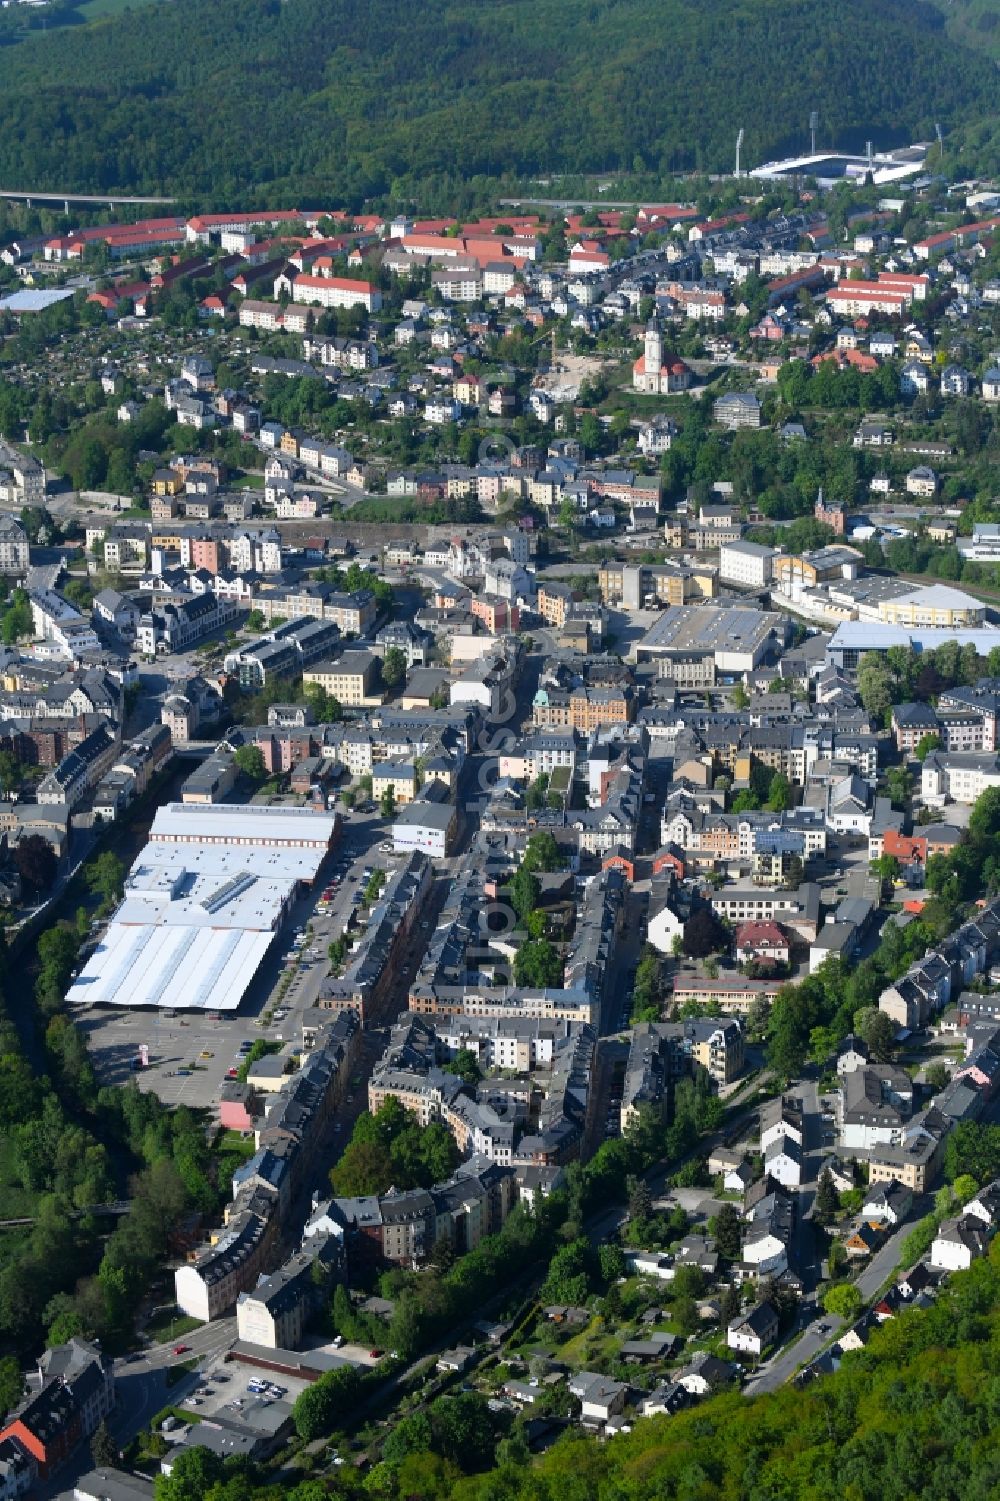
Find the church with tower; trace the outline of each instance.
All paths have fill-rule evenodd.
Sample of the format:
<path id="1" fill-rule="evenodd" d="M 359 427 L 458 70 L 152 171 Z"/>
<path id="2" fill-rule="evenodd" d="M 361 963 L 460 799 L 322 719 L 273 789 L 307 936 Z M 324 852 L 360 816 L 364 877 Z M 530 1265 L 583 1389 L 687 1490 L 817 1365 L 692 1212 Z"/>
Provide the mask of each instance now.
<path id="1" fill-rule="evenodd" d="M 692 372 L 685 362 L 676 355 L 664 352 L 662 333 L 658 323 L 654 317 L 645 328 L 643 354 L 635 361 L 633 369 L 633 389 L 646 394 L 662 395 L 687 390 L 692 380 Z"/>

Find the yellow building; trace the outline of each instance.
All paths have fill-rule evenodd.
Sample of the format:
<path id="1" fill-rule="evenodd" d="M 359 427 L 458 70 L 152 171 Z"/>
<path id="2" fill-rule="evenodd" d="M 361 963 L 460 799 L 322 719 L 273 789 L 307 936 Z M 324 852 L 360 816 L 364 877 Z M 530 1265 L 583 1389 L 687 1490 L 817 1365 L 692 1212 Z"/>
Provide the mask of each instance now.
<path id="1" fill-rule="evenodd" d="M 372 796 L 377 802 L 391 788 L 393 792 L 396 807 L 402 806 L 413 801 L 416 795 L 419 780 L 416 768 L 412 762 L 391 761 L 377 764 L 372 768 Z"/>
<path id="2" fill-rule="evenodd" d="M 539 584 L 537 599 L 538 612 L 549 625 L 560 627 L 565 625 L 572 600 L 572 591 L 565 585 L 554 583 Z"/>
<path id="3" fill-rule="evenodd" d="M 184 476 L 179 471 L 171 469 L 159 469 L 154 473 L 152 485 L 153 494 L 160 496 L 176 496 L 184 493 L 185 487 Z"/>
<path id="4" fill-rule="evenodd" d="M 303 686 L 316 684 L 333 696 L 344 706 L 362 706 L 375 693 L 377 660 L 369 651 L 346 651 L 338 659 L 316 663 L 303 672 Z"/>
<path id="5" fill-rule="evenodd" d="M 917 627 L 922 626 L 956 628 L 977 627 L 985 620 L 985 605 L 962 591 L 944 584 L 915 589 L 912 593 L 878 603 L 880 621 L 904 627 Z"/>
<path id="6" fill-rule="evenodd" d="M 772 579 L 777 590 L 792 600 L 800 599 L 804 591 L 810 590 L 820 584 L 840 579 L 853 579 L 858 577 L 863 563 L 863 555 L 857 550 L 840 543 L 834 544 L 798 555 L 792 554 L 775 556 L 772 560 Z"/>

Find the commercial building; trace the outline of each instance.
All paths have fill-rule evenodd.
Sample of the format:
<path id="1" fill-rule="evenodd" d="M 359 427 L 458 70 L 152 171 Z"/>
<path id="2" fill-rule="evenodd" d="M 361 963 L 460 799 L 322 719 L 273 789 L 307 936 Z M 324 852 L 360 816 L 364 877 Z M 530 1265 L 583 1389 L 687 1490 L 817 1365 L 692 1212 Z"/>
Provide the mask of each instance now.
<path id="1" fill-rule="evenodd" d="M 169 804 L 157 810 L 148 842 L 126 877 L 124 897 L 105 934 L 68 993 L 70 1003 L 162 1007 L 172 1009 L 236 1010 L 280 929 L 300 885 L 314 882 L 332 843 L 337 817 L 310 810 L 228 805 L 210 807 Z"/>
<path id="2" fill-rule="evenodd" d="M 906 627 L 967 628 L 981 626 L 985 620 L 986 608 L 984 604 L 961 590 L 940 584 L 914 590 L 899 597 L 881 601 L 878 608 L 880 619 L 889 624 Z"/>
<path id="3" fill-rule="evenodd" d="M 745 672 L 757 668 L 767 655 L 778 650 L 788 640 L 789 624 L 782 615 L 741 606 L 731 607 L 703 605 L 670 607 L 664 610 L 635 647 L 637 662 L 658 661 L 662 676 L 673 676 L 676 665 L 689 660 L 701 661 L 722 672 Z"/>
<path id="4" fill-rule="evenodd" d="M 778 554 L 776 549 L 748 541 L 739 540 L 725 543 L 720 547 L 719 576 L 722 581 L 749 588 L 763 588 L 770 582 L 773 563 Z"/>
<path id="5" fill-rule="evenodd" d="M 449 799 L 447 789 L 441 782 L 434 782 L 426 785 L 419 796 L 396 814 L 392 831 L 394 852 L 420 851 L 432 859 L 443 859 L 449 853 L 457 825 L 457 811 L 454 803 Z"/>

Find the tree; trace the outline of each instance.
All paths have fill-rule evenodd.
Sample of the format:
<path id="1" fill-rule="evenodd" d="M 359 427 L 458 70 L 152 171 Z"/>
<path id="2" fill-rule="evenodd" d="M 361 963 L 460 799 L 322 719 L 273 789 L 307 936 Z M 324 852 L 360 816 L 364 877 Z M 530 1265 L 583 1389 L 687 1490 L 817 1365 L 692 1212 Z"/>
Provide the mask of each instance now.
<path id="1" fill-rule="evenodd" d="M 348 1146 L 330 1173 L 330 1180 L 335 1194 L 340 1197 L 355 1197 L 385 1192 L 393 1183 L 393 1163 L 388 1147 L 379 1142 L 352 1142 Z"/>
<path id="2" fill-rule="evenodd" d="M 874 718 L 880 719 L 893 702 L 894 681 L 892 675 L 875 655 L 862 658 L 857 680 L 858 691 L 865 711 Z"/>
<path id="3" fill-rule="evenodd" d="M 631 1176 L 626 1180 L 627 1200 L 629 1217 L 634 1220 L 648 1219 L 652 1211 L 652 1198 L 650 1189 L 644 1178 Z"/>
<path id="4" fill-rule="evenodd" d="M 842 1319 L 849 1323 L 856 1319 L 862 1307 L 863 1302 L 860 1292 L 852 1283 L 844 1282 L 835 1285 L 827 1289 L 823 1296 L 823 1305 L 826 1312 Z"/>
<path id="5" fill-rule="evenodd" d="M 532 834 L 527 841 L 523 858 L 521 864 L 522 868 L 530 872 L 553 872 L 563 869 L 566 863 L 565 858 L 551 832 L 544 830 Z"/>
<path id="6" fill-rule="evenodd" d="M 890 1017 L 877 1007 L 870 1006 L 859 1009 L 854 1016 L 854 1030 L 868 1045 L 873 1060 L 877 1062 L 886 1062 L 891 1057 L 895 1039 L 895 1027 Z"/>
<path id="7" fill-rule="evenodd" d="M 528 986 L 536 988 L 557 988 L 562 982 L 563 966 L 557 949 L 546 939 L 528 940 L 519 947 L 515 956 L 514 967 L 515 982 L 520 986 Z"/>
<path id="8" fill-rule="evenodd" d="M 157 1501 L 202 1501 L 223 1478 L 223 1457 L 213 1453 L 203 1446 L 184 1447 L 173 1455 L 170 1475 L 157 1475 L 156 1490 Z M 316 1387 L 307 1389 L 306 1395 Z"/>
<path id="9" fill-rule="evenodd" d="M 740 1315 L 742 1308 L 742 1299 L 740 1289 L 729 1281 L 724 1287 L 719 1298 L 719 1320 L 720 1328 L 724 1330 Z"/>
<path id="10" fill-rule="evenodd" d="M 382 1452 L 384 1459 L 392 1463 L 399 1463 L 412 1453 L 422 1452 L 430 1450 L 433 1439 L 431 1421 L 425 1412 L 417 1412 L 403 1418 L 392 1430 L 386 1439 Z"/>
<path id="11" fill-rule="evenodd" d="M 575 525 L 578 515 L 577 507 L 571 499 L 567 498 L 561 502 L 556 515 L 557 525 L 566 530 L 571 530 Z"/>
<path id="12" fill-rule="evenodd" d="M 318 684 L 307 684 L 304 689 L 304 696 L 312 711 L 313 717 L 317 724 L 337 723 L 343 719 L 343 708 L 336 696 L 329 693 Z"/>
<path id="13" fill-rule="evenodd" d="M 386 787 L 381 796 L 380 801 L 380 813 L 383 818 L 390 820 L 394 818 L 396 807 L 395 787 L 391 784 Z"/>
<path id="14" fill-rule="evenodd" d="M 836 1188 L 829 1168 L 825 1167 L 821 1173 L 818 1183 L 814 1209 L 815 1218 L 822 1224 L 828 1224 L 834 1217 L 839 1207 L 839 1202 Z"/>
<path id="15" fill-rule="evenodd" d="M 324 1374 L 296 1398 L 293 1410 L 293 1419 L 298 1435 L 307 1442 L 327 1435 L 344 1420 L 355 1402 L 362 1387 L 363 1378 L 357 1368 L 346 1366 Z M 206 1450 L 197 1448 L 180 1457 L 187 1458 L 191 1454 L 205 1454 Z M 198 1501 L 206 1494 L 203 1490 L 191 1501 Z M 186 1496 L 177 1501 L 187 1501 Z"/>
<path id="16" fill-rule="evenodd" d="M 460 1077 L 467 1086 L 474 1087 L 483 1077 L 476 1055 L 469 1048 L 463 1048 L 458 1050 L 448 1063 L 448 1071 Z"/>
<path id="17" fill-rule="evenodd" d="M 728 1202 L 723 1204 L 716 1217 L 715 1238 L 719 1254 L 729 1261 L 734 1262 L 739 1260 L 742 1247 L 742 1228 L 739 1214 L 734 1205 Z"/>
<path id="18" fill-rule="evenodd" d="M 883 884 L 891 884 L 900 877 L 900 863 L 896 856 L 889 854 L 884 854 L 870 863 L 870 868 Z"/>
<path id="19" fill-rule="evenodd" d="M 695 958 L 703 958 L 725 946 L 727 936 L 723 925 L 710 906 L 704 905 L 696 910 L 685 926 L 683 942 L 685 955 Z"/>
<path id="20" fill-rule="evenodd" d="M 27 835 L 19 841 L 14 850 L 14 862 L 23 885 L 37 895 L 48 892 L 55 882 L 57 871 L 57 860 L 51 844 L 42 835 Z"/>
<path id="21" fill-rule="evenodd" d="M 900 767 L 890 767 L 886 774 L 886 784 L 893 808 L 904 809 L 907 805 L 912 795 L 913 787 L 912 779 L 908 771 Z"/>
<path id="22" fill-rule="evenodd" d="M 440 1273 L 445 1273 L 455 1262 L 455 1252 L 451 1237 L 446 1233 L 442 1233 L 435 1241 L 429 1257 L 429 1265 Z"/>
<path id="23" fill-rule="evenodd" d="M 386 650 L 382 660 L 381 673 L 382 684 L 391 692 L 395 692 L 405 680 L 407 665 L 405 652 L 400 647 L 390 646 Z"/>
<path id="24" fill-rule="evenodd" d="M 255 745 L 244 745 L 237 749 L 234 759 L 237 767 L 242 774 L 254 782 L 262 782 L 267 775 L 267 770 L 263 755 L 259 747 Z"/>
<path id="25" fill-rule="evenodd" d="M 478 1392 L 462 1392 L 457 1395 L 440 1397 L 432 1403 L 428 1411 L 433 1433 L 433 1448 L 440 1456 L 467 1471 L 474 1471 L 488 1467 L 493 1456 L 495 1434 L 492 1416 L 485 1396 Z"/>
<path id="26" fill-rule="evenodd" d="M 600 422 L 595 413 L 589 411 L 584 413 L 580 420 L 579 429 L 580 442 L 589 455 L 594 455 L 601 449 L 602 437 Z"/>
<path id="27" fill-rule="evenodd" d="M 932 1213 L 920 1220 L 903 1241 L 900 1250 L 900 1260 L 905 1267 L 911 1266 L 923 1258 L 929 1250 L 937 1234 L 938 1224 L 936 1215 Z"/>
<path id="28" fill-rule="evenodd" d="M 90 1443 L 91 1455 L 96 1468 L 111 1468 L 119 1465 L 121 1453 L 108 1428 L 106 1421 L 102 1421 L 94 1432 Z"/>
<path id="29" fill-rule="evenodd" d="M 792 802 L 792 789 L 790 780 L 782 773 L 776 771 L 770 782 L 766 806 L 769 810 L 777 812 L 784 811 L 790 807 Z"/>
<path id="30" fill-rule="evenodd" d="M 111 905 L 121 897 L 125 871 L 122 861 L 111 851 L 103 851 L 87 870 L 88 885 L 92 891 L 100 896 L 105 904 Z"/>
<path id="31" fill-rule="evenodd" d="M 923 736 L 918 742 L 914 750 L 915 758 L 922 764 L 929 754 L 941 746 L 941 740 L 939 735 L 935 733 L 930 733 Z"/>
<path id="32" fill-rule="evenodd" d="M 34 631 L 32 612 L 27 593 L 22 589 L 17 589 L 0 617 L 0 631 L 4 644 L 13 645 L 20 639 L 32 636 Z"/>
<path id="33" fill-rule="evenodd" d="M 581 1237 L 556 1251 L 550 1262 L 546 1278 L 539 1292 L 539 1297 L 543 1304 L 561 1304 L 578 1305 L 586 1299 L 589 1289 L 588 1271 L 591 1252 L 590 1243 L 585 1237 Z"/>
<path id="34" fill-rule="evenodd" d="M 541 885 L 537 878 L 531 871 L 525 870 L 523 864 L 515 873 L 507 889 L 515 912 L 522 922 L 526 921 L 529 914 L 538 907 L 541 893 Z"/>
<path id="35" fill-rule="evenodd" d="M 10 750 L 0 750 L 0 788 L 6 794 L 16 794 L 20 786 L 23 776 L 23 769 L 20 763 Z"/>
<path id="36" fill-rule="evenodd" d="M 7 1355 L 0 1358 L 0 1417 L 7 1414 L 17 1406 L 24 1394 L 25 1384 L 18 1360 L 13 1355 Z"/>
<path id="37" fill-rule="evenodd" d="M 944 1170 L 946 1178 L 952 1182 L 964 1175 L 970 1176 L 981 1186 L 1000 1176 L 1000 1127 L 976 1122 L 962 1122 L 955 1126 L 946 1139 Z"/>
<path id="38" fill-rule="evenodd" d="M 598 1253 L 601 1275 L 605 1283 L 613 1283 L 626 1274 L 626 1266 L 624 1252 L 620 1246 L 612 1242 L 605 1242 L 599 1246 Z"/>
<path id="39" fill-rule="evenodd" d="M 925 1081 L 927 1085 L 934 1093 L 939 1093 L 948 1083 L 951 1077 L 947 1068 L 942 1062 L 937 1062 L 928 1066 L 925 1072 Z"/>

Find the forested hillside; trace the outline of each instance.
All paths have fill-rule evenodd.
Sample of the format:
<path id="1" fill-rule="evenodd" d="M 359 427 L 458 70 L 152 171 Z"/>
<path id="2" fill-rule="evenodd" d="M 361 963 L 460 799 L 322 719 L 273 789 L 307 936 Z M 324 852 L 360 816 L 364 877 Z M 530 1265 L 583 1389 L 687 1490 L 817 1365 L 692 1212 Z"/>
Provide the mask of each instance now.
<path id="1" fill-rule="evenodd" d="M 946 39 L 939 11 L 900 0 L 700 0 L 487 0 L 459 5 L 452 0 L 224 0 L 178 0 L 54 35 L 39 36 L 0 51 L 5 130 L 0 135 L 0 185 L 165 190 L 212 202 L 275 198 L 277 189 L 299 202 L 348 201 L 476 174 L 573 172 L 642 166 L 657 171 L 730 168 L 737 128 L 746 127 L 745 163 L 806 144 L 808 111 L 819 109 L 823 144 L 857 145 L 870 137 L 883 146 L 983 117 L 995 107 L 995 67 Z"/>
<path id="2" fill-rule="evenodd" d="M 974 49 L 990 53 L 993 57 L 1000 57 L 1000 13 L 995 0 L 935 0 L 944 15 L 948 34 L 956 40 Z"/>

